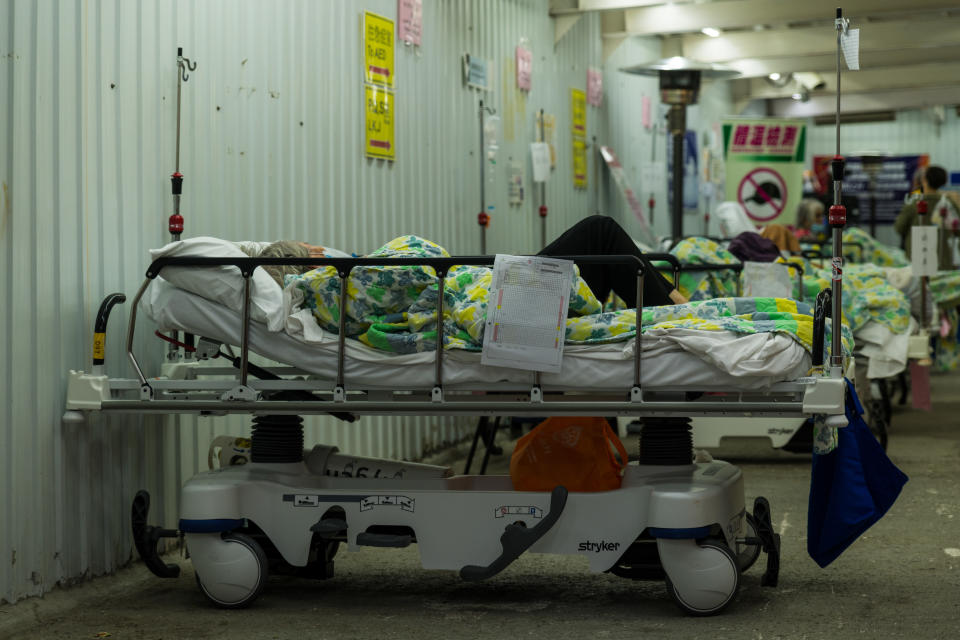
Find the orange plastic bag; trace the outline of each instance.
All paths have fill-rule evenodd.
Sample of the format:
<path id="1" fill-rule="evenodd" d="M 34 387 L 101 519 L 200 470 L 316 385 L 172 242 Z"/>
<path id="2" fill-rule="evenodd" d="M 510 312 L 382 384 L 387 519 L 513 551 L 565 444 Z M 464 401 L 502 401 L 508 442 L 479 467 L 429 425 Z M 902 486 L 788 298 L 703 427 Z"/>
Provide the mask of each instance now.
<path id="1" fill-rule="evenodd" d="M 623 444 L 604 418 L 594 417 L 550 417 L 519 439 L 511 458 L 510 473 L 514 489 L 520 491 L 551 491 L 559 484 L 573 492 L 592 492 L 618 489 L 621 485 L 622 473 L 628 458 Z M 620 462 L 615 458 L 611 444 L 620 455 Z"/>

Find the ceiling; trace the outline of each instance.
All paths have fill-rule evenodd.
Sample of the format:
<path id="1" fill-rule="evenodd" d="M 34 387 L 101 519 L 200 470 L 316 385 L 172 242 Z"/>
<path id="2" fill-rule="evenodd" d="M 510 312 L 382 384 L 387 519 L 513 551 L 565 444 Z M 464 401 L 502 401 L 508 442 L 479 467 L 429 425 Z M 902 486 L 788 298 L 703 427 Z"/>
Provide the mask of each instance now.
<path id="1" fill-rule="evenodd" d="M 626 37 L 652 35 L 661 39 L 663 56 L 681 55 L 702 62 L 722 63 L 741 71 L 743 78 L 732 81 L 734 98 L 741 107 L 753 100 L 765 100 L 770 114 L 815 116 L 835 110 L 837 52 L 834 16 L 839 3 L 852 28 L 860 28 L 860 72 L 843 72 L 841 83 L 845 111 L 874 111 L 960 104 L 960 0 L 708 0 L 665 2 L 661 0 L 550 0 L 551 15 L 555 16 L 558 39 L 584 12 L 601 11 L 605 55 L 609 55 Z M 701 32 L 706 27 L 720 31 L 715 38 Z M 769 74 L 780 74 L 779 82 L 770 81 Z"/>

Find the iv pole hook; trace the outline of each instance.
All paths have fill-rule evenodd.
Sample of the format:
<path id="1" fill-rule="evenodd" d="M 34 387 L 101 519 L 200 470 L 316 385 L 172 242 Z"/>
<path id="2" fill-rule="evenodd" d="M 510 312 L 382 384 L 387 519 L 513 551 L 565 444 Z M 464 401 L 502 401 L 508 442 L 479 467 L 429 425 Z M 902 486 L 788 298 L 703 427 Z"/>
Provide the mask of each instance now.
<path id="1" fill-rule="evenodd" d="M 178 65 L 181 75 L 182 82 L 187 82 L 189 78 L 188 71 L 193 71 L 197 68 L 197 63 L 182 55 L 182 48 L 178 50 Z"/>

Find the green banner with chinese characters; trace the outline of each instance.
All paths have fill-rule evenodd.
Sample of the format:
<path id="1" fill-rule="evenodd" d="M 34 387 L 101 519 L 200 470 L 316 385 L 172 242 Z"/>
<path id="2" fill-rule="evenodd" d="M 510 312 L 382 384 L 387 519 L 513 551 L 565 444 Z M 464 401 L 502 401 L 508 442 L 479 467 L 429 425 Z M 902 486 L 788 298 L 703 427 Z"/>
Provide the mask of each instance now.
<path id="1" fill-rule="evenodd" d="M 805 155 L 806 131 L 804 121 L 782 119 L 734 119 L 723 122 L 724 155 L 726 166 L 726 199 L 738 201 L 751 219 L 760 227 L 772 223 L 795 224 L 797 207 L 802 197 L 803 171 Z"/>

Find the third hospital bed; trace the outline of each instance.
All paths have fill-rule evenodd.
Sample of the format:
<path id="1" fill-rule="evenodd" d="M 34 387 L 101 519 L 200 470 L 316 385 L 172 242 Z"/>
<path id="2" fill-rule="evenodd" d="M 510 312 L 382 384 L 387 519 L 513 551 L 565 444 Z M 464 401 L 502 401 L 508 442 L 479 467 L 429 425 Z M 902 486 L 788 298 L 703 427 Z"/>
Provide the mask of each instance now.
<path id="1" fill-rule="evenodd" d="M 792 301 L 741 299 L 644 310 L 645 332 L 625 331 L 617 341 L 566 346 L 559 375 L 480 365 L 480 352 L 441 348 L 445 340 L 421 341 L 412 354 L 385 353 L 338 331 L 317 328 L 311 310 L 289 308 L 284 318 L 266 316 L 251 283 L 260 265 L 295 264 L 297 259 L 181 256 L 156 259 L 134 301 L 126 343 L 135 378 L 110 378 L 101 371 L 70 374 L 69 410 L 133 413 L 255 414 L 251 463 L 199 474 L 184 485 L 177 529 L 148 526 L 149 497 L 142 491 L 134 502 L 133 527 L 138 550 L 156 574 L 171 578 L 180 570 L 159 560 L 155 544 L 162 537 L 185 534 L 202 591 L 217 605 L 247 606 L 262 590 L 268 569 L 329 578 L 337 545 L 402 547 L 416 541 L 424 567 L 457 570 L 466 581 L 497 575 L 523 552 L 573 554 L 588 557 L 591 569 L 634 578 L 665 578 L 669 594 L 684 611 L 696 614 L 717 613 L 734 597 L 741 575 L 764 549 L 768 555 L 764 584 L 777 583 L 779 537 L 773 532 L 766 500 L 760 498 L 747 513 L 740 469 L 719 461 L 694 463 L 687 418 L 699 415 L 794 417 L 820 415 L 830 429 L 846 424 L 842 355 L 825 364 L 828 295 L 817 311 Z M 323 473 L 328 448 L 304 449 L 301 414 L 371 415 L 635 416 L 644 419 L 640 463 L 627 466 L 620 489 L 598 493 L 514 491 L 509 477 L 451 476 L 443 470 L 420 470 L 398 478 L 339 478 Z M 138 308 L 160 328 L 201 335 L 197 353 L 210 357 L 237 346 L 238 378 L 155 379 L 144 375 L 132 347 Z M 334 269 L 333 283 L 368 268 L 428 266 L 438 273 L 437 317 L 444 317 L 444 287 L 456 286 L 445 274 L 455 265 L 490 265 L 493 257 L 310 259 Z M 212 285 L 188 291 L 172 282 L 213 266 L 222 278 L 234 278 L 239 299 L 209 300 Z M 338 327 L 346 327 L 350 287 L 339 287 Z M 642 268 L 634 257 L 576 258 L 636 265 L 642 301 Z M 254 351 L 282 365 L 260 369 L 248 362 Z M 109 304 L 97 328 L 104 332 Z"/>

